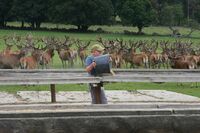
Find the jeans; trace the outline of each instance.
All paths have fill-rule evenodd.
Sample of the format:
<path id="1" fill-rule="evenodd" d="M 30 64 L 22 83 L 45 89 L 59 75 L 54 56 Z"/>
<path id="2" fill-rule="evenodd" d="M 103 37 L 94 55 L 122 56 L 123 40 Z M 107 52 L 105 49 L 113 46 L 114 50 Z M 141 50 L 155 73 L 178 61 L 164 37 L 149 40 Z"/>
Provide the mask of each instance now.
<path id="1" fill-rule="evenodd" d="M 95 95 L 95 90 L 93 86 L 95 84 L 89 84 L 89 90 L 91 94 L 92 104 L 96 104 L 97 103 Z M 107 100 L 104 89 L 104 87 L 101 87 L 100 97 L 101 101 L 101 104 L 107 104 L 108 103 Z"/>

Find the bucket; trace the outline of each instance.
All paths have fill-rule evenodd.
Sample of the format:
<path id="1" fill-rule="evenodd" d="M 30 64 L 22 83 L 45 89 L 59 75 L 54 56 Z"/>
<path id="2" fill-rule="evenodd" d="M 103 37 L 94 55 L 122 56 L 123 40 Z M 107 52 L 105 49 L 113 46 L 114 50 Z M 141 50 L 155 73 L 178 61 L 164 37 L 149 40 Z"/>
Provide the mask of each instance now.
<path id="1" fill-rule="evenodd" d="M 111 67 L 110 62 L 110 55 L 108 54 L 104 54 L 106 55 L 97 56 L 99 57 L 94 57 L 94 61 L 96 62 L 95 72 L 95 76 L 98 75 L 102 75 L 104 73 L 110 73 L 110 65 Z"/>

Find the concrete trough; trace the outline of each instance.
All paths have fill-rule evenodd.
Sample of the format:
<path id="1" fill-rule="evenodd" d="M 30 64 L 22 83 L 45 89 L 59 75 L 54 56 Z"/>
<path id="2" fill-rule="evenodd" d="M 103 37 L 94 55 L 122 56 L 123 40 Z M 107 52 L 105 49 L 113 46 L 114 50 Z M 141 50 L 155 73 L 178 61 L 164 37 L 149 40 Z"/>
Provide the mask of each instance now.
<path id="1" fill-rule="evenodd" d="M 0 108 L 0 133 L 199 133 L 200 129 L 200 103 L 155 103 L 145 103 L 123 104 L 104 105 L 72 104 L 41 104 L 19 105 L 2 105 Z"/>

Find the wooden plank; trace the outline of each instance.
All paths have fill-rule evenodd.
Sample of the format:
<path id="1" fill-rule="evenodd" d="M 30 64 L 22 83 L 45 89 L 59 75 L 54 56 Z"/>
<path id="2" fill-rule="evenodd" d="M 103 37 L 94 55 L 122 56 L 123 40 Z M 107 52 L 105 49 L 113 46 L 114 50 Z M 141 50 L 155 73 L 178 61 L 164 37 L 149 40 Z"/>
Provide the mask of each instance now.
<path id="1" fill-rule="evenodd" d="M 200 82 L 200 70 L 190 70 L 186 69 L 182 70 L 176 69 L 166 70 L 144 69 L 118 69 L 114 70 L 116 74 L 115 76 L 111 76 L 110 74 L 107 74 L 101 77 L 94 77 L 88 76 L 87 72 L 84 71 L 86 70 L 81 69 L 59 70 L 52 69 L 42 70 L 25 70 L 17 69 L 5 70 L 0 69 L 0 85 L 21 85 L 30 84 L 28 85 L 37 84 L 66 84 L 87 83 L 98 83 L 102 81 L 105 82 Z"/>

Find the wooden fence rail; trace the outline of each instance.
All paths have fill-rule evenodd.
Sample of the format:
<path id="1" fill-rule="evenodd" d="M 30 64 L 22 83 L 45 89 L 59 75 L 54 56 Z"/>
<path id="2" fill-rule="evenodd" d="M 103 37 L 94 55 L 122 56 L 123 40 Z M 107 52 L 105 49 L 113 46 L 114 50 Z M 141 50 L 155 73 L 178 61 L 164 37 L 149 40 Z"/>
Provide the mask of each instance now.
<path id="1" fill-rule="evenodd" d="M 101 76 L 93 77 L 89 76 L 85 71 L 84 69 L 74 69 L 60 70 L 56 69 L 38 70 L 30 70 L 12 69 L 10 70 L 0 69 L 0 85 L 37 85 L 48 84 L 50 85 L 51 93 L 51 100 L 52 102 L 56 102 L 55 90 L 55 84 L 67 84 L 88 83 L 98 83 L 96 84 L 107 82 L 200 82 L 200 70 L 191 70 L 179 69 L 173 70 L 175 69 L 166 70 L 144 69 L 116 69 L 114 70 L 115 74 L 116 75 L 106 74 Z M 100 91 L 95 94 L 99 95 Z M 102 86 L 97 86 L 98 89 Z M 98 102 L 101 103 L 101 101 Z"/>

